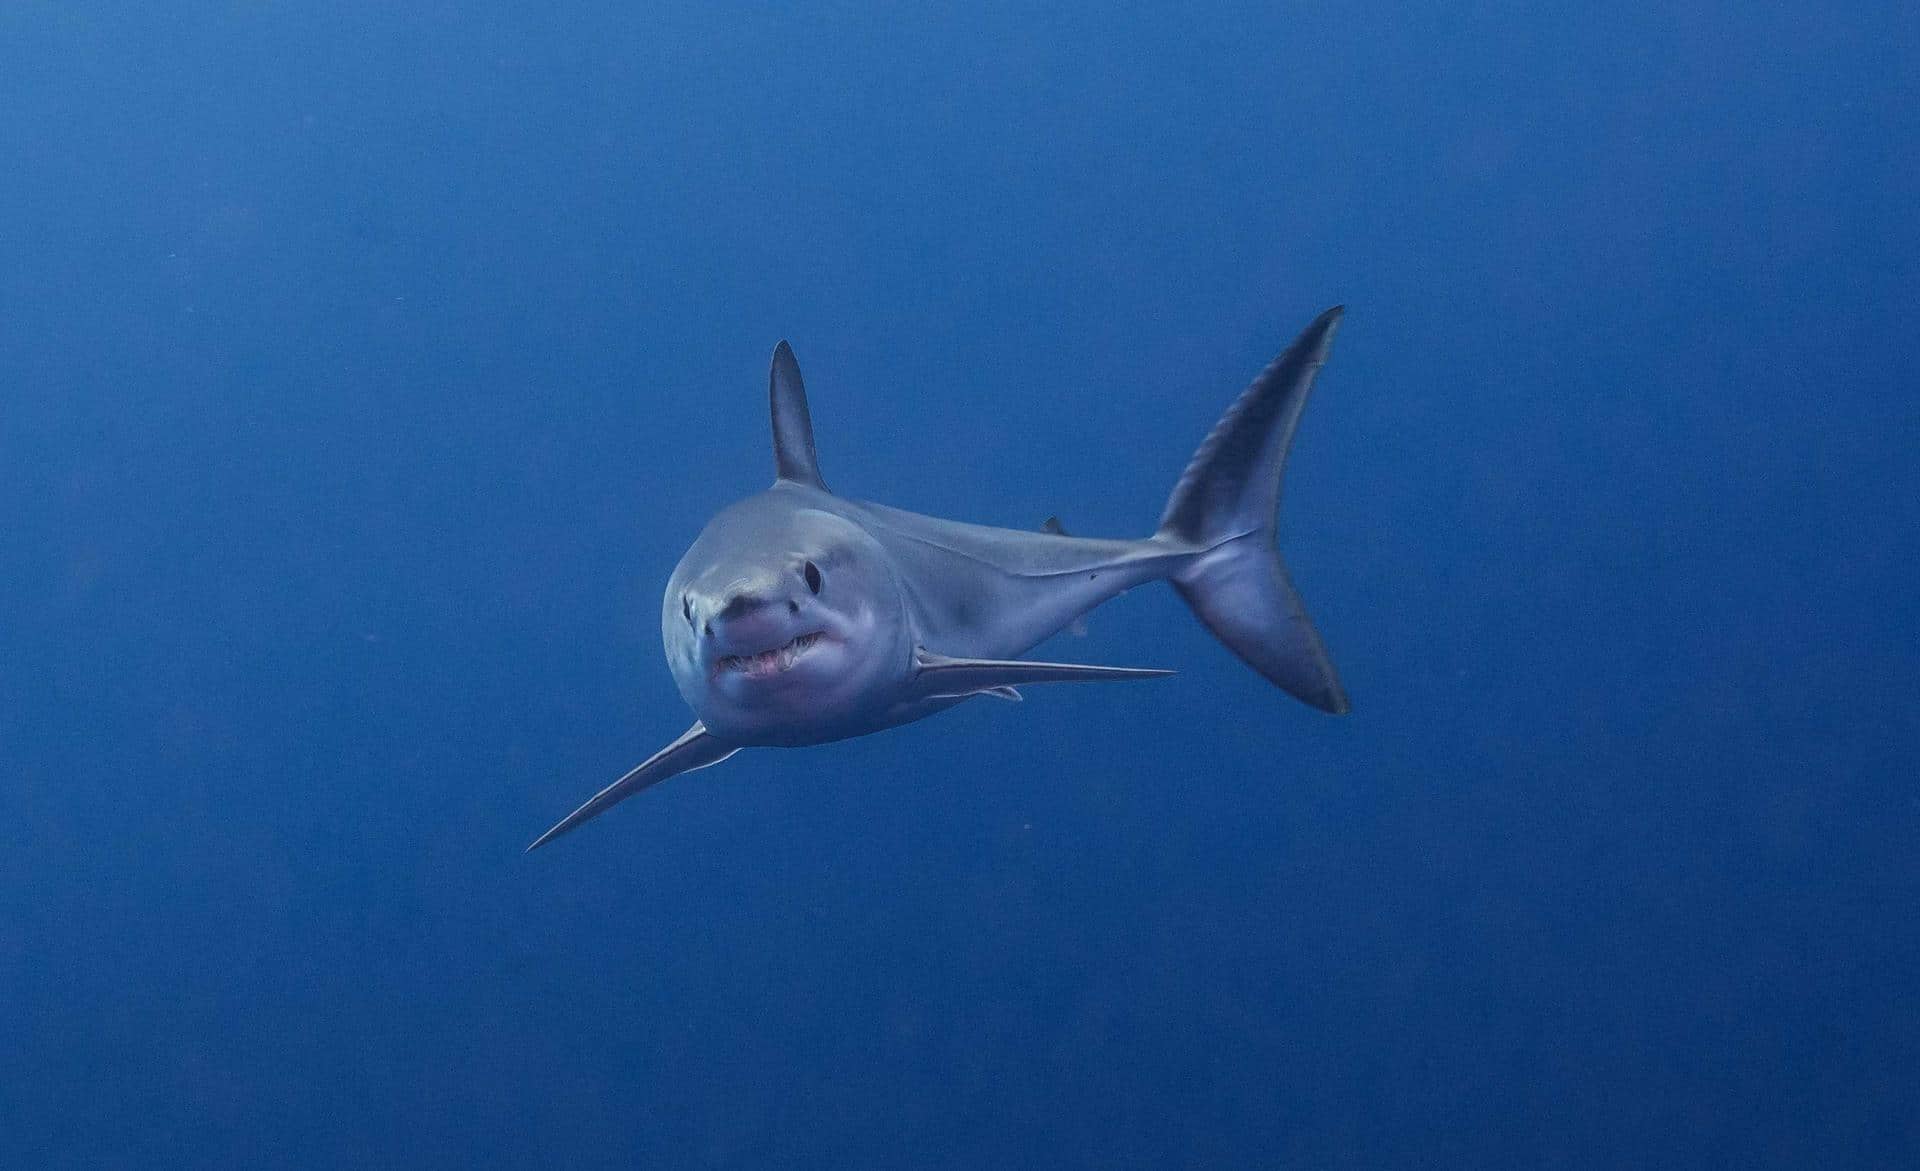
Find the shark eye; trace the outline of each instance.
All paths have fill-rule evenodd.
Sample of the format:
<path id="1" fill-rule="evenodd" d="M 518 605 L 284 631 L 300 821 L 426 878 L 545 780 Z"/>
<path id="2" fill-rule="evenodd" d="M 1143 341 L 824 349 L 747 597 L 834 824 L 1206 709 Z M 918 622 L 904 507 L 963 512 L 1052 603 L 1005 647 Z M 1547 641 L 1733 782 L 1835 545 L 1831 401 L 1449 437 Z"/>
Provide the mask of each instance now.
<path id="1" fill-rule="evenodd" d="M 818 595 L 822 587 L 822 578 L 819 570 L 812 561 L 804 562 L 803 575 L 809 589 L 813 594 Z"/>

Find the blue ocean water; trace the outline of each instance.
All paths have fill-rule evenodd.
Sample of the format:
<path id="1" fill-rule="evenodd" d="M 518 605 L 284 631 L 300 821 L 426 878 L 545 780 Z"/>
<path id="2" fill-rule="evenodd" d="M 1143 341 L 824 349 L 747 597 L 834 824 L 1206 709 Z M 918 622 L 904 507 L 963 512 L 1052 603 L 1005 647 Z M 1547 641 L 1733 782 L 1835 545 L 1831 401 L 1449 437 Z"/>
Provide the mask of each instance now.
<path id="1" fill-rule="evenodd" d="M 1920 1161 L 1920 798 L 1915 789 L 1920 467 L 1920 16 L 1911 4 L 1402 4 L 1161 6 L 914 5 L 89 5 L 31 1 L 0 9 L 0 1164 L 24 1167 L 1900 1167 Z M 1050 691 L 807 752 L 758 751 L 648 792 L 527 858 L 528 840 L 688 723 L 658 650 L 659 589 L 708 514 L 769 481 L 764 362 L 787 337 L 807 374 L 826 477 L 842 493 L 982 523 L 1141 535 L 1216 414 L 1316 311 L 1351 307 L 1294 451 L 1281 544 L 1356 705 L 1336 720 L 1287 700 L 1222 651 L 1166 589 L 1142 590 L 1095 614 L 1073 657 L 1180 669 L 1162 683 Z"/>

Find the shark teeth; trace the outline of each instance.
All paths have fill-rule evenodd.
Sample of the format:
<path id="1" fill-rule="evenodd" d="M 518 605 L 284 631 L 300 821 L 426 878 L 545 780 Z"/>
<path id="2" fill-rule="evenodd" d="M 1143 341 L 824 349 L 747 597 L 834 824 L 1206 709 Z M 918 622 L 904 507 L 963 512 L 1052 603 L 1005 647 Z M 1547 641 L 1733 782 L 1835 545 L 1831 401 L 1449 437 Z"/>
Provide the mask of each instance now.
<path id="1" fill-rule="evenodd" d="M 720 672 L 733 671 L 751 678 L 762 678 L 776 675 L 790 669 L 801 654 L 814 645 L 824 636 L 820 631 L 797 636 L 780 647 L 750 655 L 725 655 L 717 661 L 716 667 Z"/>

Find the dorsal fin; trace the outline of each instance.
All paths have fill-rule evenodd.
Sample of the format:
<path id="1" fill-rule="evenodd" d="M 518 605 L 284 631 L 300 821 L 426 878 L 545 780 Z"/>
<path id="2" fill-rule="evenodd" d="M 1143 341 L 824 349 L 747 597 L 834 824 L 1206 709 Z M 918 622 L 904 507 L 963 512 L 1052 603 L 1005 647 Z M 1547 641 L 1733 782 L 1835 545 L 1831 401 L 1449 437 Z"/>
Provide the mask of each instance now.
<path id="1" fill-rule="evenodd" d="M 769 395 L 777 480 L 799 483 L 825 490 L 825 486 L 819 474 L 809 410 L 801 374 L 792 349 L 783 339 L 776 347 L 771 362 Z"/>

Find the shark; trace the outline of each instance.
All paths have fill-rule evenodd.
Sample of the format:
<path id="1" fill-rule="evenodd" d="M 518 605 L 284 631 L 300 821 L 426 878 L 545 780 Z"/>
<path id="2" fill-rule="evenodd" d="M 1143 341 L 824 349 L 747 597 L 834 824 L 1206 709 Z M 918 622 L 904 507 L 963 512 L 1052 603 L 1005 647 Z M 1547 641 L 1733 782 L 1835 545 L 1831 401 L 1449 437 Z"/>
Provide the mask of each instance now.
<path id="1" fill-rule="evenodd" d="M 794 352 L 784 340 L 775 347 L 768 376 L 775 483 L 715 513 L 673 571 L 663 594 L 661 618 L 665 654 L 674 682 L 697 719 L 684 733 L 589 799 L 526 848 L 536 850 L 646 788 L 679 775 L 719 764 L 745 748 L 798 748 L 866 735 L 932 716 L 978 697 L 1017 700 L 1026 685 L 1142 680 L 1173 674 L 1164 669 L 1037 661 L 1019 657 L 1100 605 L 1144 583 L 1167 580 L 1220 642 L 1279 689 L 1324 713 L 1345 714 L 1350 701 L 1278 553 L 1276 538 L 1283 473 L 1301 413 L 1344 312 L 1337 306 L 1319 315 L 1236 399 L 1205 438 L 1176 484 L 1152 535 L 1134 540 L 1070 536 L 1054 518 L 1032 532 L 958 522 L 836 495 L 820 472 L 807 396 Z"/>

